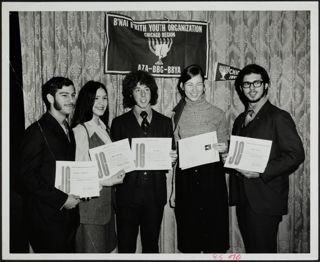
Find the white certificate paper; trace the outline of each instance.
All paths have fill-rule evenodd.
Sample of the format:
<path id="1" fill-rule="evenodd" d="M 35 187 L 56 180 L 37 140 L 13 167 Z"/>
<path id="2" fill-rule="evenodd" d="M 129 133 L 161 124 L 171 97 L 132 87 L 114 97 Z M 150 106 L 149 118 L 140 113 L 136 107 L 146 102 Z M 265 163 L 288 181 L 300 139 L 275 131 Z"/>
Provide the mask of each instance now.
<path id="1" fill-rule="evenodd" d="M 132 138 L 131 148 L 133 153 L 135 166 L 135 170 L 168 170 L 172 169 L 172 163 L 170 153 L 172 146 L 172 138 L 156 138 Z"/>
<path id="2" fill-rule="evenodd" d="M 56 168 L 55 187 L 68 194 L 72 194 L 81 197 L 92 197 L 99 196 L 100 192 L 99 186 L 99 182 L 97 178 L 98 174 L 98 169 L 96 163 L 89 161 L 56 161 Z"/>
<path id="3" fill-rule="evenodd" d="M 216 131 L 203 134 L 182 139 L 178 141 L 179 151 L 179 166 L 181 169 L 185 169 L 205 164 L 216 162 L 220 160 L 218 151 L 213 148 L 213 144 L 217 143 L 217 136 Z"/>
<path id="4" fill-rule="evenodd" d="M 134 165 L 133 158 L 128 139 L 125 139 L 97 147 L 88 150 L 92 161 L 96 162 L 99 170 L 98 175 L 99 180 L 106 179 L 111 177 L 121 170 L 125 170 L 126 173 L 134 170 Z"/>
<path id="5" fill-rule="evenodd" d="M 259 139 L 237 136 L 231 136 L 230 143 L 229 152 L 224 166 L 230 168 L 234 168 L 261 173 L 263 173 L 267 165 L 269 158 L 271 149 L 272 141 L 270 140 Z"/>

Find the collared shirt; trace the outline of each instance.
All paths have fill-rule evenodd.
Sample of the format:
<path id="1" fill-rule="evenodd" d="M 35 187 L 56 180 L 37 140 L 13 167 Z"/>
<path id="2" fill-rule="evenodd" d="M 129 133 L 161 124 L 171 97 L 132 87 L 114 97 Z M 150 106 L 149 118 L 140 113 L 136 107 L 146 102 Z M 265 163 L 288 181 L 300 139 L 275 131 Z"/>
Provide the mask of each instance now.
<path id="1" fill-rule="evenodd" d="M 70 127 L 69 123 L 67 119 L 66 119 L 61 123 L 60 124 L 62 127 L 64 131 L 68 137 L 69 141 L 70 140 L 69 135 L 69 131 L 67 127 L 68 125 Z"/>
<path id="2" fill-rule="evenodd" d="M 152 110 L 150 106 L 148 109 L 144 110 L 136 106 L 133 108 L 133 112 L 140 126 L 141 124 L 143 119 L 140 115 L 140 114 L 142 111 L 146 111 L 148 115 L 147 118 L 148 122 L 151 123 L 152 117 Z"/>
<path id="3" fill-rule="evenodd" d="M 251 104 L 250 103 L 248 108 L 247 111 L 252 110 L 254 111 L 253 118 L 256 116 L 259 111 L 267 101 L 268 100 L 267 96 L 265 96 L 259 101 L 257 101 L 259 102 L 253 105 Z"/>

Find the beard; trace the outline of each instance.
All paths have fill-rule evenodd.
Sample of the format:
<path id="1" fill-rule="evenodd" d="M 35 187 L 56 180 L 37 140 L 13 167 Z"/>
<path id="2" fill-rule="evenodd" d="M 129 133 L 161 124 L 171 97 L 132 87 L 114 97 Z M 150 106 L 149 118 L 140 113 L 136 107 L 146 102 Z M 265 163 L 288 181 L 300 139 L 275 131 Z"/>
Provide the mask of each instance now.
<path id="1" fill-rule="evenodd" d="M 264 88 L 263 92 L 260 97 L 254 100 L 249 100 L 248 98 L 248 102 L 251 103 L 257 103 L 258 102 L 267 95 L 267 88 Z"/>
<path id="2" fill-rule="evenodd" d="M 54 100 L 54 104 L 53 105 L 56 110 L 59 111 L 63 108 L 62 107 L 59 103 L 58 104 L 56 100 Z"/>
<path id="3" fill-rule="evenodd" d="M 61 112 L 63 108 L 60 103 L 59 103 L 56 101 L 54 101 L 53 105 L 55 109 L 55 110 Z M 66 113 L 62 112 L 63 113 L 67 116 L 69 115 L 69 113 L 65 114 Z"/>

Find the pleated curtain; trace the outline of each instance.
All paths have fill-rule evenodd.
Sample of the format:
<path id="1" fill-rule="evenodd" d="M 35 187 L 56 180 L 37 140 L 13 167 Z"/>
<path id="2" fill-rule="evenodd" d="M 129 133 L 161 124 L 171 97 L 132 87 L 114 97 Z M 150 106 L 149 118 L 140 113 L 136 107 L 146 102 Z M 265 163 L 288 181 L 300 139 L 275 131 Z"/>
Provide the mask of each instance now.
<path id="1" fill-rule="evenodd" d="M 239 68 L 251 63 L 256 63 L 266 68 L 270 75 L 271 81 L 269 92 L 269 98 L 272 103 L 290 113 L 294 120 L 305 147 L 306 159 L 296 172 L 290 176 L 289 212 L 281 221 L 278 237 L 278 252 L 283 253 L 306 253 L 310 252 L 310 129 L 310 13 L 306 11 L 123 11 L 115 13 L 126 15 L 136 20 L 156 19 L 209 21 L 209 63 L 208 78 L 205 82 L 206 88 L 206 99 L 226 112 L 227 119 L 231 130 L 234 119 L 245 109 L 234 89 L 234 81 L 217 82 L 213 80 L 215 62 L 219 62 Z M 19 12 L 21 42 L 25 120 L 26 127 L 39 118 L 44 112 L 45 108 L 41 98 L 41 85 L 53 76 L 64 76 L 72 79 L 78 91 L 89 80 L 100 81 L 106 85 L 109 96 L 110 125 L 113 118 L 125 112 L 122 101 L 122 82 L 124 75 L 104 74 L 106 40 L 105 19 L 106 12 L 84 12 Z M 164 78 L 156 77 L 159 90 L 159 97 L 154 109 L 169 117 L 180 98 L 177 88 L 177 78 Z M 176 227 L 173 209 L 166 205 L 162 224 L 160 240 L 160 251 L 164 253 L 178 253 L 176 242 Z M 230 252 L 245 252 L 238 227 L 234 208 L 230 208 Z M 167 175 L 168 196 L 170 195 L 172 172 Z M 142 246 L 138 243 L 138 253 Z"/>

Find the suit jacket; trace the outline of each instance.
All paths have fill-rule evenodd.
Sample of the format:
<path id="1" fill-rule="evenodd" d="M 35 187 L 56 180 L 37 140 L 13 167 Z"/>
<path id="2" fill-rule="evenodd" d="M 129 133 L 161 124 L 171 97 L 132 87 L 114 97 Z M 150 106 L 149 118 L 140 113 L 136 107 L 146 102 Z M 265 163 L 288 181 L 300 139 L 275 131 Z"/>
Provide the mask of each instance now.
<path id="1" fill-rule="evenodd" d="M 128 138 L 131 144 L 131 138 L 145 137 L 141 128 L 132 110 L 130 111 L 119 116 L 114 119 L 111 126 L 111 138 L 115 141 Z M 124 179 L 123 184 L 117 185 L 116 192 L 116 200 L 117 206 L 128 206 L 132 204 L 135 197 L 135 190 L 138 180 L 138 176 L 144 171 L 134 171 L 127 174 Z M 171 119 L 153 110 L 152 111 L 152 118 L 147 137 L 173 137 L 173 129 Z M 159 206 L 164 206 L 167 200 L 166 177 L 167 171 L 147 171 L 152 173 L 150 177 L 152 181 L 152 185 L 154 188 L 154 195 L 156 202 Z"/>
<path id="2" fill-rule="evenodd" d="M 20 177 L 22 185 L 26 191 L 26 200 L 29 225 L 29 230 L 58 230 L 68 224 L 77 227 L 79 222 L 79 215 L 78 208 L 70 209 L 61 209 L 68 197 L 67 194 L 55 188 L 55 163 L 57 160 L 70 161 L 74 161 L 75 157 L 75 142 L 73 132 L 69 128 L 70 139 L 70 143 L 63 129 L 57 121 L 51 114 L 46 112 L 39 121 L 41 130 L 37 122 L 33 123 L 25 132 L 21 147 Z"/>
<path id="3" fill-rule="evenodd" d="M 240 203 L 241 195 L 245 195 L 252 209 L 257 213 L 269 215 L 282 215 L 287 213 L 287 208 L 289 184 L 289 175 L 297 169 L 300 164 L 304 161 L 305 156 L 303 146 L 300 138 L 296 130 L 294 122 L 289 113 L 273 105 L 268 100 L 262 107 L 253 120 L 245 128 L 243 125 L 245 117 L 245 113 L 240 114 L 235 121 L 233 128 L 232 134 L 235 135 L 261 139 L 272 140 L 272 145 L 269 160 L 265 170 L 259 178 L 249 179 L 233 174 L 230 175 L 230 205 L 236 205 Z"/>

